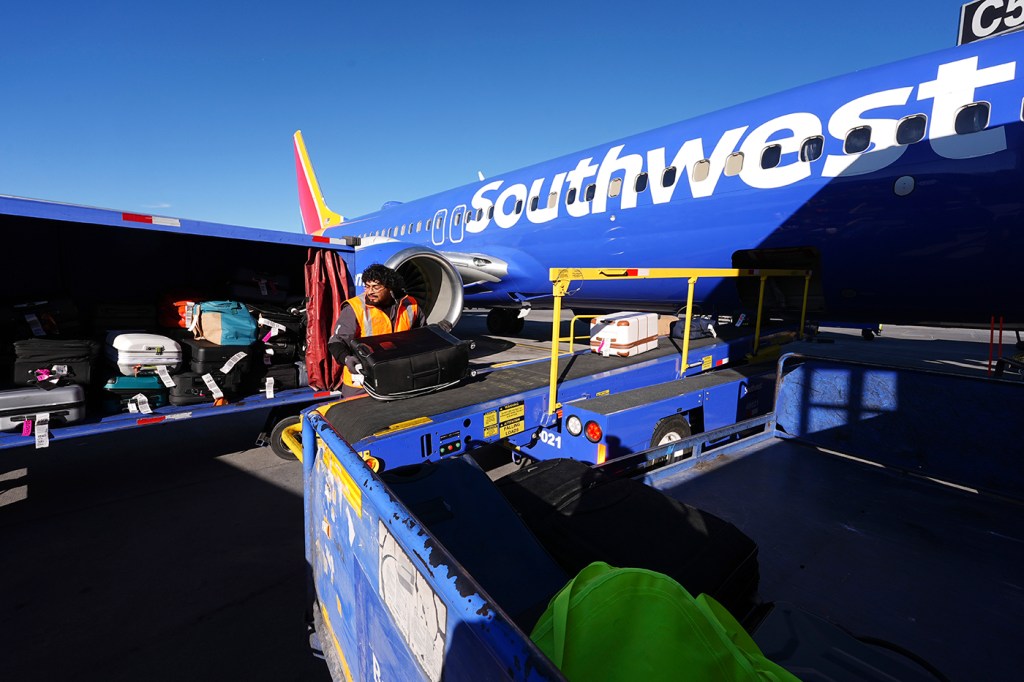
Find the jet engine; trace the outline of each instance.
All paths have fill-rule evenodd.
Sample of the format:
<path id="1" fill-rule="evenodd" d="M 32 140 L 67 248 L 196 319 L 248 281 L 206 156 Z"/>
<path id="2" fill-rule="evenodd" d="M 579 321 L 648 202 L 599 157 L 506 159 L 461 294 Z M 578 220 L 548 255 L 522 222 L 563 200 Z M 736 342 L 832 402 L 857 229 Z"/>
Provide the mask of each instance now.
<path id="1" fill-rule="evenodd" d="M 363 269 L 374 263 L 380 263 L 397 271 L 404 279 L 407 293 L 414 297 L 425 313 L 428 323 L 448 322 L 453 326 L 459 321 L 463 308 L 463 281 L 457 269 L 443 255 L 427 247 L 404 244 L 399 242 L 385 242 L 356 247 L 356 275 L 360 275 Z M 356 283 L 361 287 L 361 277 Z"/>

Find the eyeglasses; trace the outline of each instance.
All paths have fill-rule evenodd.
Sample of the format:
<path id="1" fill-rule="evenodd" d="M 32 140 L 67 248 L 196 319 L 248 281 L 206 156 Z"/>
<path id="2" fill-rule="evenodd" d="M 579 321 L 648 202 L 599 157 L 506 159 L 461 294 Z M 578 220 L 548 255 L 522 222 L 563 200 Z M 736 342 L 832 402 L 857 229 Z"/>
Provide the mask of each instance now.
<path id="1" fill-rule="evenodd" d="M 382 284 L 364 284 L 364 289 L 369 292 L 376 292 L 381 291 L 388 288 Z"/>

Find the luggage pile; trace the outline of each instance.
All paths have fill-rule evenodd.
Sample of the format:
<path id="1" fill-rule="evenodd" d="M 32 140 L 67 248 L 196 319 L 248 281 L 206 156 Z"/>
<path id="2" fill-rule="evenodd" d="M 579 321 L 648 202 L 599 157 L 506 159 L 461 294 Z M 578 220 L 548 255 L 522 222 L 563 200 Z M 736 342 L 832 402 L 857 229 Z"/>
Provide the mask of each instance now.
<path id="1" fill-rule="evenodd" d="M 110 415 L 125 412 L 147 414 L 160 407 L 223 404 L 257 392 L 273 398 L 277 392 L 304 386 L 305 314 L 303 299 L 288 296 L 288 279 L 239 268 L 224 291 L 238 296 L 227 301 L 197 294 L 164 296 L 159 303 L 148 302 L 79 304 L 67 298 L 0 304 L 0 431 L 21 431 L 25 436 L 82 420 L 87 415 Z"/>

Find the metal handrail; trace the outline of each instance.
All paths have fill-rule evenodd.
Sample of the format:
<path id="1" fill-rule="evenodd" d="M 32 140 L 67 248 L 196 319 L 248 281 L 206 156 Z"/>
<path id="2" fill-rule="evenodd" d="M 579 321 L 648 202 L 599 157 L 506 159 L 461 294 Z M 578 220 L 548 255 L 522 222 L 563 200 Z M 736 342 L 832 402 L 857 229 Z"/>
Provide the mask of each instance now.
<path id="1" fill-rule="evenodd" d="M 760 277 L 760 285 L 754 339 L 753 354 L 757 353 L 759 346 L 765 284 L 768 277 L 804 277 L 805 281 L 798 338 L 802 338 L 805 321 L 811 272 L 807 270 L 769 269 L 703 268 L 550 268 L 549 278 L 553 285 L 553 321 L 551 361 L 549 380 L 548 415 L 554 414 L 561 405 L 556 402 L 557 370 L 559 353 L 562 298 L 567 294 L 571 281 L 601 281 L 635 279 L 688 279 L 688 285 L 680 377 L 686 374 L 695 284 L 700 277 L 728 278 L 733 277 Z M 575 333 L 571 322 L 570 337 Z"/>

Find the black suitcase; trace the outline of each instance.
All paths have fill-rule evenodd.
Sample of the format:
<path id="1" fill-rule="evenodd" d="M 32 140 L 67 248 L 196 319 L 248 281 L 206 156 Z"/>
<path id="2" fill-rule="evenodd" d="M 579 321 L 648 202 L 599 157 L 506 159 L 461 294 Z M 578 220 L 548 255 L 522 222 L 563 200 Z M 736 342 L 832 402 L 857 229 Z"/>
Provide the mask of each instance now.
<path id="1" fill-rule="evenodd" d="M 283 306 L 259 305 L 247 303 L 247 308 L 259 327 L 258 337 L 278 340 L 283 339 L 292 340 L 305 339 L 306 325 L 304 311 L 299 308 L 287 308 Z"/>
<path id="2" fill-rule="evenodd" d="M 664 573 L 675 579 L 694 595 L 709 593 L 741 621 L 759 602 L 757 594 L 759 575 L 757 544 L 733 525 L 709 513 L 681 503 L 651 487 L 630 479 L 618 478 L 577 460 L 557 459 L 536 463 L 498 480 L 499 489 L 568 575 L 574 575 L 593 561 L 603 561 L 617 567 L 643 568 Z"/>
<path id="3" fill-rule="evenodd" d="M 423 327 L 396 333 L 372 336 L 353 340 L 350 345 L 357 362 L 361 364 L 365 390 L 377 399 L 391 400 L 423 394 L 455 384 L 467 376 L 471 342 L 461 341 L 437 325 Z"/>
<path id="4" fill-rule="evenodd" d="M 296 342 L 273 340 L 262 343 L 262 361 L 264 365 L 286 364 L 291 364 L 295 362 L 297 358 L 297 347 Z"/>
<path id="5" fill-rule="evenodd" d="M 285 365 L 272 365 L 266 368 L 259 380 L 256 389 L 262 393 L 267 393 L 267 379 L 273 379 L 273 391 L 277 391 L 295 389 L 299 388 L 299 372 L 296 364 L 292 363 Z"/>
<path id="6" fill-rule="evenodd" d="M 209 387 L 201 374 L 194 372 L 187 372 L 171 376 L 176 385 L 169 389 L 168 401 L 173 405 L 178 406 L 211 403 L 216 400 L 213 390 Z M 220 372 L 211 372 L 210 375 L 227 399 L 235 398 L 240 394 L 242 385 L 241 374 L 233 372 L 227 375 Z"/>
<path id="7" fill-rule="evenodd" d="M 70 339 L 81 338 L 82 330 L 78 310 L 73 301 L 66 299 L 49 299 L 17 303 L 0 307 L 0 341 L 8 341 L 41 337 Z"/>
<path id="8" fill-rule="evenodd" d="M 525 526 L 485 473 L 469 459 L 458 457 L 386 470 L 381 476 L 388 486 L 525 633 L 530 631 L 552 597 L 568 582 L 569 578 Z"/>
<path id="9" fill-rule="evenodd" d="M 15 384 L 23 386 L 62 376 L 69 383 L 88 385 L 93 381 L 101 348 L 99 343 L 89 340 L 67 340 L 35 338 L 14 342 L 15 358 L 13 373 L 13 380 Z"/>
<path id="10" fill-rule="evenodd" d="M 198 340 L 193 338 L 181 340 L 183 351 L 188 359 L 191 371 L 200 374 L 211 372 L 220 372 L 233 357 L 240 353 L 245 353 L 244 357 L 237 360 L 230 368 L 228 374 L 247 374 L 252 367 L 254 358 L 257 354 L 257 345 L 219 345 L 206 340 Z"/>

